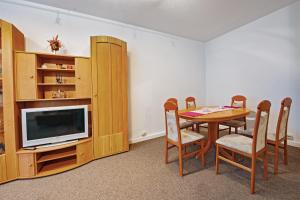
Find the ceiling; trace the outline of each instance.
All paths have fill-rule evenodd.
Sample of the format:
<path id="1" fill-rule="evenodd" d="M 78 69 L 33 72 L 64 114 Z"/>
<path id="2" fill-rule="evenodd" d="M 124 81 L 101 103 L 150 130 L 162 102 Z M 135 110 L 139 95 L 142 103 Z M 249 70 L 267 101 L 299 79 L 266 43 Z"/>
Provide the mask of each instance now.
<path id="1" fill-rule="evenodd" d="M 268 14 L 292 3 L 298 0 L 83 0 L 28 0 L 28 1 L 79 12 L 99 17 L 113 20 L 154 30 L 201 41 L 207 41 Z"/>

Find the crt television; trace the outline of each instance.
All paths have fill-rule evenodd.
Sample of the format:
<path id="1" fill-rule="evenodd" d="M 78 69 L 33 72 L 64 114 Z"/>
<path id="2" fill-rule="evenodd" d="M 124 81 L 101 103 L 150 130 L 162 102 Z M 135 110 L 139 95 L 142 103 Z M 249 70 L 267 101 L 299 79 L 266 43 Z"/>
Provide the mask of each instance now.
<path id="1" fill-rule="evenodd" d="M 88 105 L 79 105 L 77 106 L 48 107 L 44 108 L 29 108 L 21 110 L 22 124 L 22 135 L 23 147 L 40 146 L 38 145 L 50 144 L 83 138 L 88 137 Z"/>

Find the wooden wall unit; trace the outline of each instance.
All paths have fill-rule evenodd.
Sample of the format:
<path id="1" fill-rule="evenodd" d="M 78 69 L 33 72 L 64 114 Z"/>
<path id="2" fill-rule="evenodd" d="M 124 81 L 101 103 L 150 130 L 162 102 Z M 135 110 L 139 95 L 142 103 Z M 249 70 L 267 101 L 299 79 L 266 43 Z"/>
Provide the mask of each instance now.
<path id="1" fill-rule="evenodd" d="M 126 151 L 128 151 L 128 93 L 127 48 L 125 42 L 115 38 L 106 36 L 91 37 L 91 58 L 28 52 L 24 52 L 25 46 L 23 34 L 12 25 L 0 19 L 0 61 L 2 69 L 0 76 L 0 94 L 3 86 L 3 107 L 0 99 L 0 142 L 5 144 L 5 152 L 0 154 L 0 183 L 21 178 L 32 178 L 56 174 L 83 165 L 95 159 Z M 44 147 L 32 150 L 22 148 L 21 133 L 21 109 L 28 108 L 66 106 L 71 105 L 89 105 L 89 137 L 67 144 L 63 144 L 51 147 Z M 59 89 L 65 92 L 65 97 L 54 98 L 53 93 Z M 1 121 L 3 121 L 4 128 L 1 132 Z M 58 77 L 62 77 L 62 81 L 57 81 Z"/>
<path id="2" fill-rule="evenodd" d="M 129 150 L 128 141 L 128 85 L 127 54 L 127 43 L 116 38 L 105 36 L 95 36 L 91 38 L 92 75 L 92 91 L 93 95 L 92 99 L 93 109 L 93 127 L 94 149 L 94 154 L 95 158 L 100 158 Z"/>

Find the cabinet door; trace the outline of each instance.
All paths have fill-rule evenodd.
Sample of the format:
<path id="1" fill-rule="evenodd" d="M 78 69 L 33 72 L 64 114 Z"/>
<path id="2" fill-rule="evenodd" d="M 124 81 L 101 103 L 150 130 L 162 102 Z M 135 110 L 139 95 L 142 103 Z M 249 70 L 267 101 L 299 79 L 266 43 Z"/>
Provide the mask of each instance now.
<path id="1" fill-rule="evenodd" d="M 111 97 L 112 99 L 111 92 L 111 72 L 110 47 L 110 43 L 96 43 L 96 54 L 95 52 L 96 60 L 96 64 L 93 69 L 93 74 L 96 73 L 96 78 L 94 78 L 93 89 L 96 87 L 96 96 L 93 100 L 93 108 L 96 108 L 93 112 L 94 117 L 93 124 L 95 141 L 94 150 L 95 157 L 102 157 L 111 154 L 110 145 L 110 136 L 112 133 L 112 114 Z"/>
<path id="2" fill-rule="evenodd" d="M 111 149 L 112 153 L 117 153 L 126 150 L 125 147 L 126 146 L 124 138 L 127 134 L 126 129 L 128 123 L 127 118 L 127 113 L 125 116 L 124 114 L 127 108 L 127 80 L 126 82 L 127 73 L 126 66 L 123 65 L 122 59 L 124 59 L 122 53 L 122 46 L 115 44 L 111 44 L 111 76 L 112 81 L 111 85 L 112 117 L 112 128 L 111 145 Z"/>
<path id="3" fill-rule="evenodd" d="M 19 173 L 20 177 L 25 178 L 29 178 L 34 176 L 35 174 L 35 163 L 34 154 L 19 154 Z"/>
<path id="4" fill-rule="evenodd" d="M 79 165 L 84 164 L 92 160 L 93 158 L 93 150 L 92 141 L 88 141 L 90 142 L 85 142 L 77 145 L 77 161 Z"/>
<path id="5" fill-rule="evenodd" d="M 91 96 L 91 66 L 90 59 L 86 58 L 76 58 L 75 61 L 75 75 L 76 93 L 76 98 L 90 98 Z"/>
<path id="6" fill-rule="evenodd" d="M 94 156 L 98 158 L 129 150 L 128 149 L 128 133 L 127 103 L 128 105 L 127 96 L 127 74 L 126 43 L 116 39 L 111 40 L 111 38 L 99 37 L 92 37 L 92 74 L 93 84 L 92 88 L 93 92 L 93 126 L 94 148 Z"/>
<path id="7" fill-rule="evenodd" d="M 0 183 L 4 182 L 6 179 L 6 168 L 5 155 L 0 155 Z"/>
<path id="8" fill-rule="evenodd" d="M 35 54 L 17 53 L 16 54 L 16 98 L 22 100 L 31 99 L 35 99 L 37 98 L 36 77 L 36 58 Z"/>

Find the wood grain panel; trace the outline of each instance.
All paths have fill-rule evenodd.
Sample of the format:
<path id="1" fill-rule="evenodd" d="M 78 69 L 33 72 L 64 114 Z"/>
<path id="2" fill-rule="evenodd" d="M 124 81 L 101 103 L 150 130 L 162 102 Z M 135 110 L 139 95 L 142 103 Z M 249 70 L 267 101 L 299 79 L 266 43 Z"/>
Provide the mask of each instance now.
<path id="1" fill-rule="evenodd" d="M 93 145 L 92 141 L 87 141 L 89 142 L 82 143 L 77 145 L 77 161 L 78 165 L 81 165 L 91 161 L 93 158 Z"/>
<path id="2" fill-rule="evenodd" d="M 111 141 L 111 145 L 110 143 L 111 148 L 111 152 L 112 154 L 117 153 L 124 151 L 124 146 L 123 141 L 124 133 L 122 132 L 114 134 L 113 134 L 110 139 Z"/>
<path id="3" fill-rule="evenodd" d="M 91 66 L 90 59 L 84 58 L 75 58 L 75 75 L 76 93 L 76 97 L 78 98 L 82 98 L 91 97 Z"/>
<path id="4" fill-rule="evenodd" d="M 100 136 L 98 139 L 97 145 L 99 145 L 95 148 L 97 148 L 97 151 L 95 157 L 98 158 L 110 155 L 112 154 L 111 147 L 111 135 L 108 135 L 104 136 Z"/>
<path id="5" fill-rule="evenodd" d="M 5 182 L 7 178 L 6 175 L 6 168 L 5 155 L 0 155 L 0 183 Z"/>
<path id="6" fill-rule="evenodd" d="M 91 38 L 92 44 L 92 72 L 93 108 L 93 119 L 94 153 L 96 158 L 112 155 L 124 151 L 128 150 L 128 101 L 127 90 L 128 86 L 127 81 L 127 62 L 126 43 L 116 38 L 105 36 Z"/>
<path id="7" fill-rule="evenodd" d="M 6 149 L 5 151 L 6 173 L 7 180 L 16 179 L 18 174 L 17 159 L 16 150 L 18 147 L 18 143 L 15 141 L 19 141 L 19 137 L 17 133 L 19 133 L 19 128 L 17 124 L 12 122 L 18 122 L 18 113 L 16 107 L 15 99 L 14 76 L 14 56 L 13 52 L 16 50 L 24 50 L 24 35 L 20 32 L 10 24 L 1 20 L 2 46 L 2 62 L 3 70 L 2 68 L 3 84 L 3 102 L 4 124 L 4 131 L 5 145 Z"/>
<path id="8" fill-rule="evenodd" d="M 34 158 L 35 154 L 19 154 L 19 176 L 22 178 L 29 178 L 34 176 L 35 174 L 35 160 Z"/>
<path id="9" fill-rule="evenodd" d="M 111 44 L 111 70 L 112 82 L 111 87 L 112 95 L 111 99 L 112 105 L 112 134 L 118 133 L 123 131 L 123 122 L 124 124 L 123 117 L 123 94 L 122 85 L 124 81 L 124 77 L 122 73 L 122 51 L 121 47 L 117 45 Z"/>
<path id="10" fill-rule="evenodd" d="M 17 53 L 16 54 L 16 95 L 17 99 L 35 99 L 37 98 L 36 79 L 36 58 L 35 54 Z"/>

